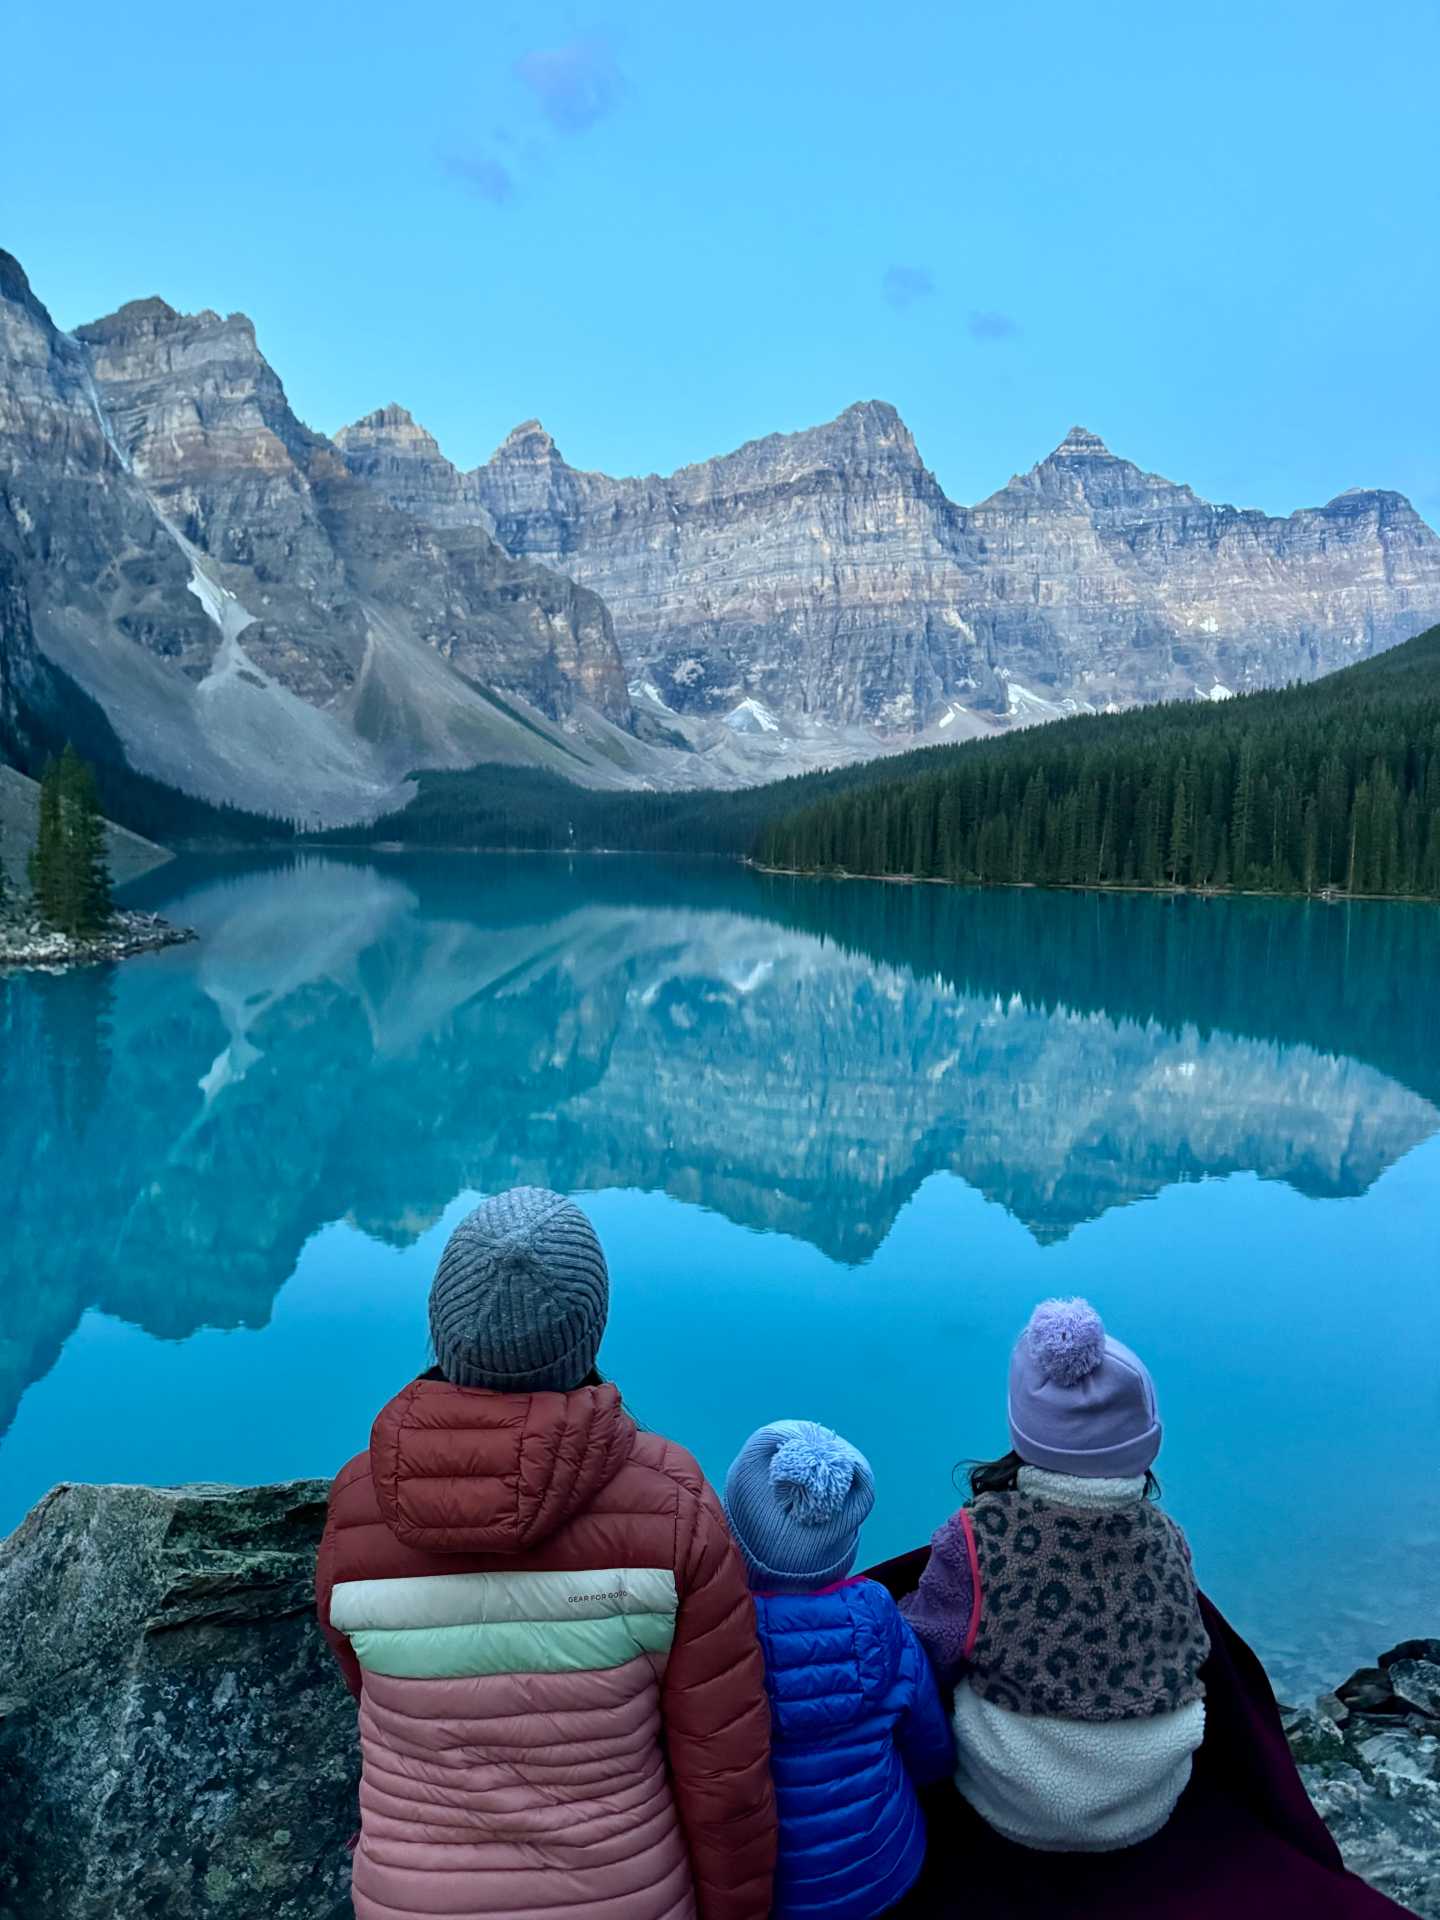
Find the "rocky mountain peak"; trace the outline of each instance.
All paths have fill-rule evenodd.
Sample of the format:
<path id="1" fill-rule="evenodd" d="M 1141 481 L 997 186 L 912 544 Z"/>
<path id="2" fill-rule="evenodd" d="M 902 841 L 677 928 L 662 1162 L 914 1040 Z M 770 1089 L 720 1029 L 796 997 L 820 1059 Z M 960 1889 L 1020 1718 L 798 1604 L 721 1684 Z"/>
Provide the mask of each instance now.
<path id="1" fill-rule="evenodd" d="M 1201 503 L 1192 490 L 1144 470 L 1113 452 L 1098 434 L 1076 424 L 1053 451 L 1026 474 L 1017 475 L 978 509 L 982 514 L 1027 503 L 1032 511 L 1038 502 L 1050 508 L 1093 515 L 1143 515 Z"/>
<path id="2" fill-rule="evenodd" d="M 48 314 L 31 289 L 27 276 L 19 261 L 4 249 L 0 249 L 0 299 L 10 302 L 24 309 L 27 314 L 47 331 L 51 331 L 53 326 Z"/>
<path id="3" fill-rule="evenodd" d="M 421 451 L 443 460 L 436 438 L 415 420 L 409 410 L 397 403 L 391 403 L 373 411 L 346 427 L 341 428 L 334 436 L 335 444 L 347 452 L 388 449 L 397 452 Z"/>
<path id="4" fill-rule="evenodd" d="M 494 525 L 473 476 L 461 474 L 444 455 L 435 437 L 404 407 L 394 402 L 375 410 L 334 434 L 334 441 L 349 472 L 375 487 L 393 506 L 435 527 L 478 526 L 493 535 Z"/>
<path id="5" fill-rule="evenodd" d="M 373 411 L 355 424 L 374 429 L 409 428 L 418 425 L 408 409 L 397 403 L 393 402 Z"/>
<path id="6" fill-rule="evenodd" d="M 75 329 L 76 337 L 89 343 L 107 342 L 121 337 L 152 336 L 171 329 L 181 320 L 181 315 L 158 295 L 126 303 L 114 312 Z"/>
<path id="7" fill-rule="evenodd" d="M 912 434 L 894 406 L 882 400 L 854 402 L 832 421 L 795 439 L 813 439 L 816 444 L 833 446 L 842 458 L 887 459 L 903 466 L 921 466 L 920 458 Z"/>
<path id="8" fill-rule="evenodd" d="M 816 483 L 823 476 L 889 487 L 899 475 L 904 486 L 924 471 L 913 437 L 894 407 L 885 401 L 871 400 L 854 403 L 829 421 L 791 433 L 776 433 L 745 443 L 730 453 L 680 469 L 662 483 L 670 493 L 691 500 L 752 496 L 758 499 L 774 488 Z"/>
<path id="9" fill-rule="evenodd" d="M 91 347 L 111 346 L 120 343 L 137 346 L 175 336 L 189 342 L 224 339 L 232 349 L 237 340 L 246 344 L 251 352 L 258 353 L 253 322 L 241 311 L 224 316 L 209 307 L 190 314 L 183 314 L 157 295 L 127 303 L 114 312 L 75 329 L 75 337 Z"/>
<path id="10" fill-rule="evenodd" d="M 1087 457 L 1111 459 L 1115 458 L 1106 444 L 1099 436 L 1082 426 L 1074 425 L 1068 432 L 1050 457 L 1054 459 L 1082 456 Z"/>
<path id="11" fill-rule="evenodd" d="M 524 421 L 511 430 L 492 457 L 495 462 L 565 463 L 553 438 L 538 419 L 532 418 Z"/>

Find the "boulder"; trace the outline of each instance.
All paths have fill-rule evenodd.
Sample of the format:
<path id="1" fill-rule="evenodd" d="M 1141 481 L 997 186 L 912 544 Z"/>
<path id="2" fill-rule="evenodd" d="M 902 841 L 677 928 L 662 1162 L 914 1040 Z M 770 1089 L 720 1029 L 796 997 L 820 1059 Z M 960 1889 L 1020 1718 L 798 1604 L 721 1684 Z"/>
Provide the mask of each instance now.
<path id="1" fill-rule="evenodd" d="M 10 1920 L 337 1920 L 349 1915 L 347 1838 L 355 1827 L 358 1762 L 354 1709 L 313 1617 L 313 1571 L 327 1488 L 322 1481 L 248 1488 L 200 1485 L 177 1488 L 59 1486 L 0 1547 L 0 1641 L 7 1653 L 0 1712 L 0 1918 Z"/>

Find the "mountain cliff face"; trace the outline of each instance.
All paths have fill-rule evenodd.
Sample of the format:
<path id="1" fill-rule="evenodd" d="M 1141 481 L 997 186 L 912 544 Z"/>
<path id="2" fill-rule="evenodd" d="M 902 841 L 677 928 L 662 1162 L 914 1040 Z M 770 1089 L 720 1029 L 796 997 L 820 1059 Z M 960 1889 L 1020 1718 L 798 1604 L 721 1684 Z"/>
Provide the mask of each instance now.
<path id="1" fill-rule="evenodd" d="M 831 424 L 790 436 L 775 435 L 663 479 L 618 480 L 573 471 L 535 421 L 516 430 L 477 477 L 502 543 L 605 586 L 631 672 L 655 684 L 667 704 L 683 711 L 732 709 L 749 695 L 778 711 L 906 730 L 939 713 L 952 698 L 981 706 L 1003 705 L 1003 690 L 963 611 L 970 596 L 964 560 L 945 536 L 953 513 L 894 408 L 873 401 L 850 408 Z"/>
<path id="2" fill-rule="evenodd" d="M 1283 519 L 1217 505 L 1112 455 L 1095 436 L 1076 428 L 1048 459 L 972 509 L 947 499 L 893 407 L 871 400 L 805 432 L 770 436 L 665 477 L 619 478 L 572 469 L 538 422 L 526 421 L 482 468 L 462 474 L 403 406 L 386 405 L 328 440 L 299 421 L 243 314 L 180 314 L 160 299 L 138 300 L 68 336 L 57 329 L 11 256 L 0 254 L 0 741 L 22 761 L 82 725 L 87 747 L 201 797 L 324 824 L 373 817 L 401 801 L 415 768 L 531 763 L 596 786 L 730 786 L 1089 708 L 1202 697 L 1319 674 L 1392 644 L 1440 618 L 1440 542 L 1398 494 L 1357 491 Z"/>
<path id="3" fill-rule="evenodd" d="M 393 403 L 375 411 L 335 435 L 334 440 L 351 472 L 380 491 L 395 506 L 434 527 L 481 525 L 493 536 L 494 528 L 477 477 L 460 473 L 441 453 L 437 440 L 402 407 Z"/>
<path id="4" fill-rule="evenodd" d="M 20 740 L 39 668 L 35 650 L 28 601 L 15 559 L 0 546 L 0 752 Z"/>
<path id="5" fill-rule="evenodd" d="M 468 676 L 522 692 L 553 719 L 567 714 L 577 692 L 623 721 L 629 706 L 605 608 L 567 580 L 508 557 L 480 527 L 437 527 L 378 500 L 373 489 L 358 486 L 333 445 L 298 422 L 244 315 L 178 315 L 160 301 L 143 301 L 76 332 L 89 354 L 97 393 L 123 459 L 184 536 L 222 566 L 237 568 L 259 604 L 244 648 L 296 691 L 329 697 L 356 684 L 378 619 L 411 625 L 417 636 Z"/>
<path id="6" fill-rule="evenodd" d="M 572 470 L 535 420 L 516 429 L 473 481 L 506 548 L 550 563 L 605 595 L 629 672 L 678 712 L 713 711 L 753 697 L 775 708 L 893 731 L 950 728 L 950 739 L 995 716 L 1023 720 L 1084 708 L 1223 694 L 1322 674 L 1412 635 L 1440 613 L 1440 541 L 1399 494 L 1359 490 L 1283 519 L 1213 504 L 1112 454 L 1097 436 L 1077 427 L 1045 461 L 972 509 L 946 499 L 894 409 L 874 401 L 852 407 L 827 426 L 768 438 L 665 478 L 623 479 Z"/>
<path id="7" fill-rule="evenodd" d="M 203 796 L 318 819 L 349 819 L 386 805 L 414 767 L 517 759 L 613 781 L 613 758 L 585 754 L 587 724 L 605 739 L 629 725 L 630 705 L 607 611 L 592 593 L 500 548 L 480 524 L 435 526 L 391 505 L 352 475 L 335 446 L 297 420 L 244 315 L 178 314 L 161 300 L 138 301 L 68 337 L 57 330 L 11 258 L 0 264 L 0 556 L 28 601 L 36 652 L 101 705 L 133 766 Z"/>
<path id="8" fill-rule="evenodd" d="M 1399 494 L 1357 489 L 1284 519 L 1216 504 L 1113 455 L 1096 435 L 1076 427 L 1046 460 L 955 520 L 972 560 L 977 593 L 968 610 L 984 649 L 1016 681 L 1051 698 L 1056 688 L 1096 706 L 1215 694 L 1314 678 L 1413 636 L 1440 605 L 1440 541 Z"/>

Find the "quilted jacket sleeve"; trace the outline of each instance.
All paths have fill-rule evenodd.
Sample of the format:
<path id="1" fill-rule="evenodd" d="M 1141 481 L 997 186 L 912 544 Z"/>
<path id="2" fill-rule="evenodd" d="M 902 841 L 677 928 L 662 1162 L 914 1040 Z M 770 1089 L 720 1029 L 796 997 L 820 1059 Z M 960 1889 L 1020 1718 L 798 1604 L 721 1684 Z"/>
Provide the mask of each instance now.
<path id="1" fill-rule="evenodd" d="M 361 1693 L 361 1671 L 349 1639 L 330 1625 L 330 1605 L 334 1579 L 336 1499 L 351 1469 L 347 1467 L 332 1486 L 326 1522 L 318 1555 L 316 1573 L 316 1594 L 317 1616 L 323 1633 L 337 1659 L 346 1685 L 358 1700 Z"/>
<path id="2" fill-rule="evenodd" d="M 669 1762 L 694 1874 L 700 1920 L 765 1920 L 770 1911 L 777 1828 L 769 1770 L 769 1709 L 752 1605 L 744 1572 L 715 1495 L 707 1486 L 693 1505 L 688 1542 L 682 1534 L 677 1571 L 680 1599 L 675 1638 L 665 1673 L 662 1701 Z"/>
<path id="3" fill-rule="evenodd" d="M 933 1671 L 919 1641 L 907 1622 L 897 1614 L 896 1626 L 900 1639 L 900 1677 L 909 1697 L 909 1705 L 896 1726 L 896 1738 L 905 1767 L 915 1785 L 923 1787 L 950 1775 L 956 1766 L 952 1726 L 944 1708 Z"/>

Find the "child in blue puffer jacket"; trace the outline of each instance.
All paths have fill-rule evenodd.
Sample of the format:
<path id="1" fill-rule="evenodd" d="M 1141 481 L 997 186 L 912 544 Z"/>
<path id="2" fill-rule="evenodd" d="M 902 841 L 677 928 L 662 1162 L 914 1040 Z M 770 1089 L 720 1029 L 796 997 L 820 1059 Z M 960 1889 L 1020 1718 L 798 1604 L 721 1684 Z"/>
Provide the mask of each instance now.
<path id="1" fill-rule="evenodd" d="M 923 1867 L 927 1837 L 915 1789 L 953 1772 L 953 1738 L 927 1658 L 887 1591 L 868 1579 L 848 1577 L 858 1550 L 859 1528 L 875 1503 L 873 1476 L 867 1460 L 832 1430 L 808 1421 L 778 1421 L 752 1434 L 728 1471 L 725 1493 L 726 1514 L 749 1573 L 772 1713 L 772 1766 L 780 1833 L 772 1920 L 872 1920 L 903 1899 Z"/>

